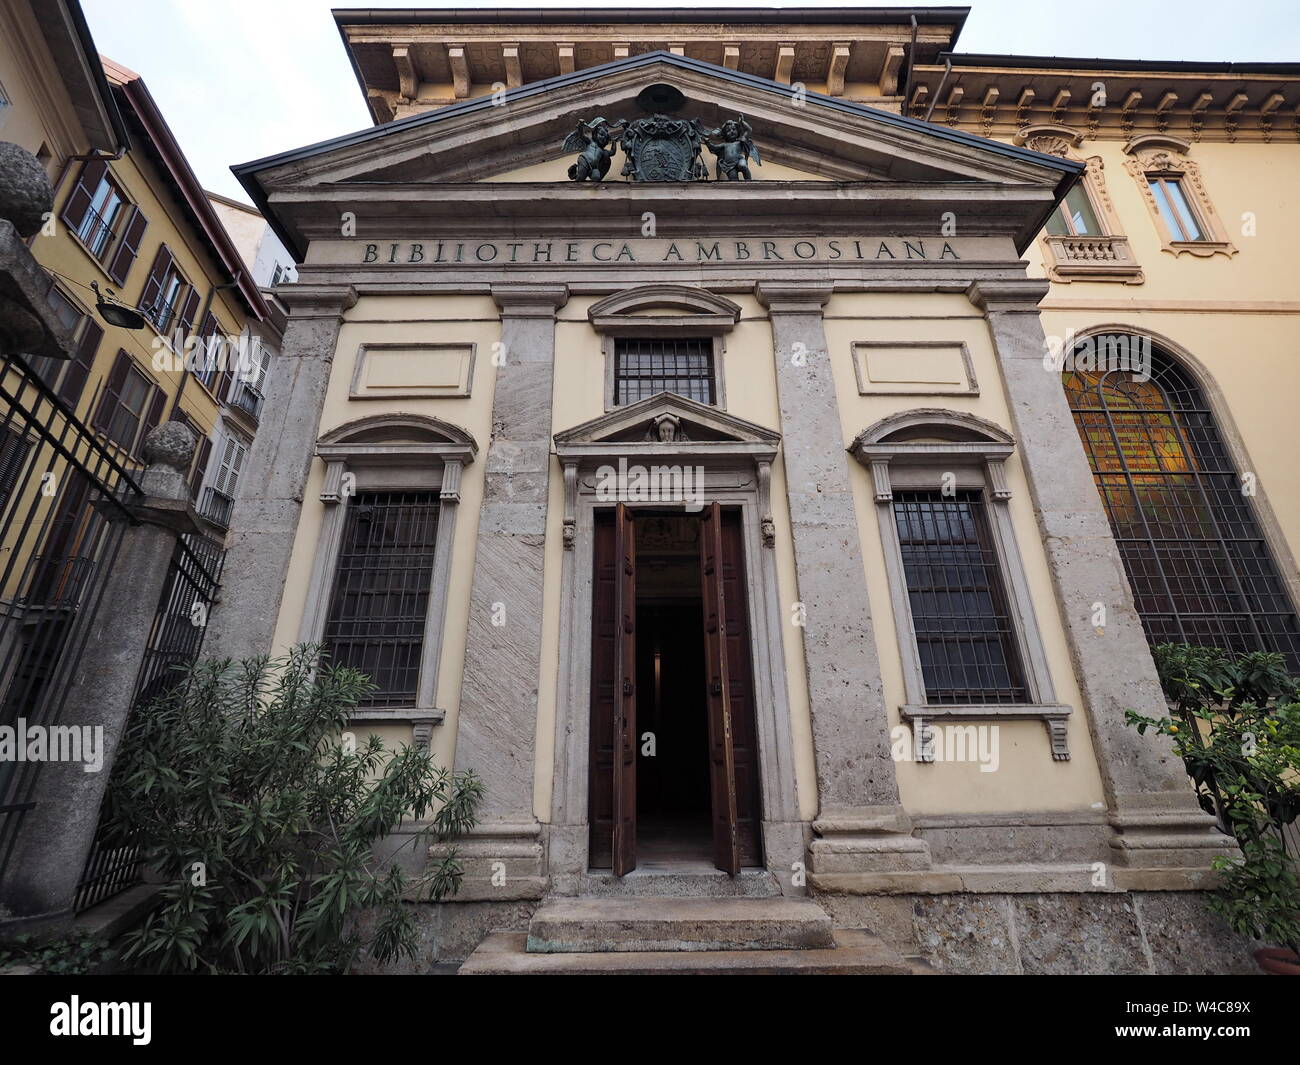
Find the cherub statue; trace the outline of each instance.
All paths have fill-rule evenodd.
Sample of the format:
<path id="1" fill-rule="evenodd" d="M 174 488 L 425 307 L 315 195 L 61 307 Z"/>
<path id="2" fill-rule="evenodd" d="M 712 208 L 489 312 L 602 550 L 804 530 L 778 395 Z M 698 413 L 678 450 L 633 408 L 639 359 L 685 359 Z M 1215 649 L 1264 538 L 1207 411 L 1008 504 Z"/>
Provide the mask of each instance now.
<path id="1" fill-rule="evenodd" d="M 568 175 L 571 180 L 579 182 L 586 180 L 601 181 L 608 173 L 620 133 L 615 131 L 602 116 L 589 123 L 579 121 L 576 130 L 567 136 L 562 150 L 580 152 L 579 158 L 568 168 Z"/>
<path id="2" fill-rule="evenodd" d="M 715 177 L 719 180 L 753 180 L 747 161 L 752 158 L 755 164 L 761 165 L 761 158 L 758 150 L 752 139 L 752 128 L 742 114 L 736 118 L 725 121 L 721 127 L 710 131 L 705 142 L 710 151 L 717 157 Z M 710 142 L 715 137 L 723 142 L 717 146 Z"/>

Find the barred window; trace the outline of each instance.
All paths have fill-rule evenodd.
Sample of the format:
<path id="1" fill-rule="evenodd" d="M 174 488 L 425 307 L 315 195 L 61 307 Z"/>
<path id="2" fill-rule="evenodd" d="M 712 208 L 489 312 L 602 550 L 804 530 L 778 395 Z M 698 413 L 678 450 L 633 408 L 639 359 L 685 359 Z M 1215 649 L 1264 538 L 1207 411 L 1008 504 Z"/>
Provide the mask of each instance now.
<path id="1" fill-rule="evenodd" d="M 1015 632 L 1010 618 L 997 553 L 991 537 L 982 492 L 961 490 L 949 496 L 933 491 L 893 491 L 893 509 L 927 704 L 992 705 L 1028 702 Z"/>
<path id="2" fill-rule="evenodd" d="M 438 492 L 360 492 L 348 502 L 331 607 L 324 631 L 324 644 L 333 662 L 364 671 L 378 688 L 359 704 L 374 707 L 415 706 L 433 564 L 439 512 Z"/>
<path id="3" fill-rule="evenodd" d="M 1141 382 L 1127 371 L 1077 370 L 1063 374 L 1067 397 L 1128 575 L 1138 612 L 1150 643 L 1176 641 L 1240 651 L 1261 650 L 1283 653 L 1291 670 L 1300 672 L 1300 627 L 1241 480 L 1219 434 L 1211 410 L 1193 380 L 1167 356 L 1153 350 L 1150 379 Z"/>
<path id="4" fill-rule="evenodd" d="M 666 391 L 676 393 L 704 404 L 715 404 L 716 396 L 712 339 L 706 338 L 657 339 L 615 338 L 614 401 L 616 405 L 630 404 Z"/>

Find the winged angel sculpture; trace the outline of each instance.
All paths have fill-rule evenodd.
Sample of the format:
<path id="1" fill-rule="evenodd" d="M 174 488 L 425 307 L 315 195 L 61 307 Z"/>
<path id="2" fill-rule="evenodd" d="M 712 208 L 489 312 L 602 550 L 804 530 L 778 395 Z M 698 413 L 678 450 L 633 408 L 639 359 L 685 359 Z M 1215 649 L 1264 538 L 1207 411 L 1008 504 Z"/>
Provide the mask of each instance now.
<path id="1" fill-rule="evenodd" d="M 751 157 L 756 165 L 761 165 L 761 158 L 758 150 L 752 139 L 752 128 L 742 114 L 736 118 L 725 121 L 722 126 L 709 132 L 705 144 L 716 157 L 716 176 L 718 180 L 753 180 L 748 164 Z M 713 144 L 713 140 L 721 140 L 720 144 Z"/>
<path id="2" fill-rule="evenodd" d="M 588 123 L 579 121 L 576 130 L 568 135 L 562 149 L 567 152 L 574 151 L 581 153 L 578 158 L 568 169 L 569 179 L 580 182 L 586 180 L 599 182 L 607 175 L 622 132 L 622 123 L 613 126 L 601 116 Z"/>

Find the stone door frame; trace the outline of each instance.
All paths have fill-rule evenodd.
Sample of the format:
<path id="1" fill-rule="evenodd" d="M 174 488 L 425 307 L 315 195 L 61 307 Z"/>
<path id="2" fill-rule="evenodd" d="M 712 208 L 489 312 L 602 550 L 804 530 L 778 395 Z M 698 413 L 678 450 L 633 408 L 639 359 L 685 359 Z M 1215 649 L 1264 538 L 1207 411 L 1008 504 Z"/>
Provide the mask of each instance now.
<path id="1" fill-rule="evenodd" d="M 692 454 L 665 456 L 661 444 L 611 444 L 607 453 L 593 453 L 587 444 L 581 456 L 561 454 L 566 496 L 566 523 L 571 521 L 561 576 L 561 631 L 549 869 L 555 894 L 580 894 L 589 871 L 589 833 L 588 802 L 595 511 L 615 504 L 597 498 L 595 472 L 602 464 L 616 465 L 620 457 L 647 465 L 681 462 L 704 467 L 704 502 L 739 508 L 741 514 L 762 807 L 762 836 L 765 867 L 779 879 L 786 894 L 803 891 L 791 885 L 795 863 L 803 862 L 807 825 L 800 821 L 782 630 L 785 615 L 779 600 L 775 554 L 764 530 L 771 528 L 768 491 L 775 448 L 712 441 L 698 445 Z M 685 505 L 678 502 L 628 502 L 633 509 L 663 511 Z"/>

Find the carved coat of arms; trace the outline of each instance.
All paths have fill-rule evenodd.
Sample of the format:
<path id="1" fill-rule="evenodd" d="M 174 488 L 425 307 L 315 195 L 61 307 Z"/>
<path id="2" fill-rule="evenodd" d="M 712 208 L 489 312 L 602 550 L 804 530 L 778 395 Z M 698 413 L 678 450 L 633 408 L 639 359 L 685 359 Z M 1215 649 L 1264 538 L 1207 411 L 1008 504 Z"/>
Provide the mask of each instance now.
<path id="1" fill-rule="evenodd" d="M 698 119 L 683 119 L 659 114 L 629 122 L 623 134 L 622 145 L 626 157 L 622 173 L 636 181 L 664 182 L 697 180 L 706 176 L 701 150 L 705 135 Z"/>

